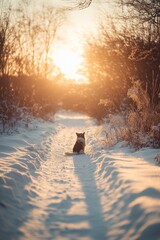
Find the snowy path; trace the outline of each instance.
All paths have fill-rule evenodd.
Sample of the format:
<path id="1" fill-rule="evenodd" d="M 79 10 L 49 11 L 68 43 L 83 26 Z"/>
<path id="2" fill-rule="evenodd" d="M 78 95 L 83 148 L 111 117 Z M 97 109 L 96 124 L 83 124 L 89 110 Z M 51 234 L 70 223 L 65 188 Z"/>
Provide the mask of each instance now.
<path id="1" fill-rule="evenodd" d="M 103 149 L 97 136 L 100 126 L 94 125 L 94 121 L 83 115 L 67 112 L 61 112 L 56 115 L 55 123 L 47 125 L 38 123 L 38 127 L 33 131 L 9 137 L 5 135 L 0 144 L 0 240 L 26 240 L 30 239 L 37 240 L 153 240 L 160 240 L 160 167 L 155 165 L 152 158 L 148 162 L 143 156 L 143 150 L 137 153 L 131 153 L 129 148 L 117 148 Z M 82 132 L 85 130 L 87 139 L 86 154 L 77 156 L 65 156 L 64 151 L 71 151 L 76 138 L 75 132 Z M 152 156 L 158 150 L 146 150 L 148 156 Z"/>
<path id="2" fill-rule="evenodd" d="M 75 131 L 76 133 L 77 129 L 83 132 L 86 130 L 86 120 L 82 119 L 80 124 L 80 119 L 73 118 L 75 119 L 68 119 L 68 123 L 67 126 L 59 127 L 57 133 L 45 143 L 48 148 L 48 154 L 46 155 L 47 161 L 44 162 L 31 183 L 28 187 L 29 189 L 34 195 L 30 197 L 30 204 L 35 207 L 33 209 L 29 214 L 29 218 L 20 229 L 25 234 L 24 239 L 32 239 L 33 235 L 35 239 L 105 239 L 106 230 L 103 218 L 101 206 L 94 175 L 95 169 L 95 164 L 92 163 L 88 154 L 76 156 L 64 156 L 64 152 L 68 149 L 71 150 L 76 138 Z M 75 125 L 75 127 L 70 127 L 70 125 Z"/>

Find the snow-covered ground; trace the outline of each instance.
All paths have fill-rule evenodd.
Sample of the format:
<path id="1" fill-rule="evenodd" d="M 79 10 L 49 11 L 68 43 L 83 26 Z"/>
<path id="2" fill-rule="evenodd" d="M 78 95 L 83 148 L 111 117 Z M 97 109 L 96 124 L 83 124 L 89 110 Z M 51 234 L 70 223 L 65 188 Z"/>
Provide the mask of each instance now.
<path id="1" fill-rule="evenodd" d="M 29 239 L 38 240 L 69 240 L 73 239 L 90 240 L 160 240 L 160 167 L 153 159 L 160 150 L 158 149 L 142 149 L 138 152 L 134 152 L 122 142 L 111 148 L 105 148 L 98 134 L 101 128 L 94 120 L 84 115 L 70 112 L 61 111 L 56 114 L 53 122 L 38 121 L 34 120 L 30 125 L 28 129 L 19 128 L 19 133 L 8 136 L 0 136 L 0 240 L 18 239 L 23 240 Z M 75 132 L 83 132 L 86 131 L 86 154 L 77 156 L 65 156 L 64 151 L 71 151 L 76 138 Z"/>

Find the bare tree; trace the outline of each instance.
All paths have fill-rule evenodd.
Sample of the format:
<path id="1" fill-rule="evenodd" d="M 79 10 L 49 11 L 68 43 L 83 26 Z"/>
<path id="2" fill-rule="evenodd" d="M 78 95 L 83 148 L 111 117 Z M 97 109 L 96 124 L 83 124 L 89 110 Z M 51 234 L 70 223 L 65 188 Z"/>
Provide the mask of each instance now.
<path id="1" fill-rule="evenodd" d="M 149 33 L 149 37 L 151 38 L 151 35 L 158 40 L 159 40 L 160 30 L 160 0 L 118 0 L 119 4 L 122 6 L 123 12 L 123 17 L 124 19 L 124 15 L 128 17 L 126 18 L 130 18 L 130 16 L 133 20 L 133 17 L 136 18 L 143 27 L 147 28 L 147 29 Z M 125 15 L 125 14 L 127 10 L 129 14 L 127 15 Z"/>
<path id="2" fill-rule="evenodd" d="M 139 14 L 139 18 L 143 20 L 145 22 L 152 22 L 154 24 L 159 25 L 160 17 L 160 0 L 133 0 L 120 0 L 120 4 L 123 6 L 131 7 L 133 9 Z"/>
<path id="3" fill-rule="evenodd" d="M 6 73 L 6 68 L 9 56 L 10 48 L 8 41 L 8 37 L 10 25 L 10 20 L 11 8 L 8 4 L 8 6 L 5 5 L 4 0 L 1 0 L 0 3 L 0 73 L 1 75 L 5 75 Z"/>
<path id="4" fill-rule="evenodd" d="M 46 76 L 49 72 L 49 53 L 56 37 L 56 34 L 63 21 L 65 17 L 64 10 L 49 6 L 44 5 L 38 9 L 30 8 L 30 2 L 26 1 L 23 1 L 17 10 L 16 14 L 16 40 L 18 47 L 15 56 L 15 61 L 17 68 L 18 74 L 37 75 Z"/>
<path id="5" fill-rule="evenodd" d="M 57 32 L 60 27 L 62 24 L 65 18 L 65 11 L 63 10 L 52 7 L 49 7 L 43 6 L 42 12 L 40 13 L 39 17 L 41 33 L 40 45 L 43 50 L 44 66 L 44 74 L 47 76 L 49 72 L 49 53 L 56 37 Z"/>
<path id="6" fill-rule="evenodd" d="M 89 7 L 92 2 L 92 0 L 63 0 L 64 3 L 65 1 L 65 5 L 67 2 L 67 6 L 66 4 L 65 9 L 70 10 L 77 10 L 75 9 L 81 10 Z"/>

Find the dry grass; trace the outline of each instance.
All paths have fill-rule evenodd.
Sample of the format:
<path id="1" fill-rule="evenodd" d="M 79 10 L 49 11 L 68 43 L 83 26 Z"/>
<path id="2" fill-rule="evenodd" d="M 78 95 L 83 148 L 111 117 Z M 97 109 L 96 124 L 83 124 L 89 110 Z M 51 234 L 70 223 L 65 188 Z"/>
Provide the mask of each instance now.
<path id="1" fill-rule="evenodd" d="M 158 111 L 158 106 L 153 108 L 148 94 L 146 90 L 142 88 L 140 81 L 136 81 L 133 85 L 128 91 L 128 98 L 131 98 L 133 103 L 132 104 L 129 111 L 126 112 L 124 116 L 119 114 L 113 115 L 109 115 L 108 120 L 105 131 L 106 131 L 106 142 L 107 146 L 112 146 L 118 142 L 122 141 L 126 141 L 130 145 L 134 146 L 137 149 L 144 147 L 149 146 L 156 148 L 160 148 L 160 115 Z"/>

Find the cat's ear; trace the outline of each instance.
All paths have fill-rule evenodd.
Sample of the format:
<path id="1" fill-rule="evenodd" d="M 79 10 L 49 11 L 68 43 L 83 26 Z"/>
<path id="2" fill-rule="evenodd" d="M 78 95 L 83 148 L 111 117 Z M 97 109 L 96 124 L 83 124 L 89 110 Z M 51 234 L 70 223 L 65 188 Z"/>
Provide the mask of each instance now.
<path id="1" fill-rule="evenodd" d="M 85 134 L 85 132 L 83 132 L 83 137 Z"/>
<path id="2" fill-rule="evenodd" d="M 77 137 L 78 135 L 78 133 L 76 132 Z"/>

